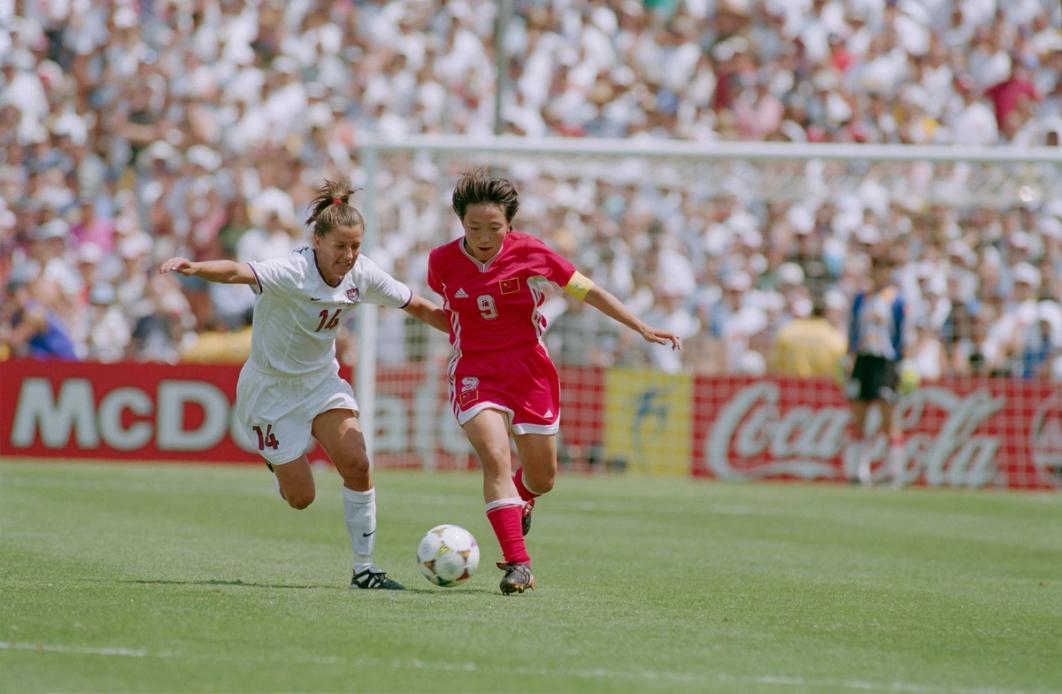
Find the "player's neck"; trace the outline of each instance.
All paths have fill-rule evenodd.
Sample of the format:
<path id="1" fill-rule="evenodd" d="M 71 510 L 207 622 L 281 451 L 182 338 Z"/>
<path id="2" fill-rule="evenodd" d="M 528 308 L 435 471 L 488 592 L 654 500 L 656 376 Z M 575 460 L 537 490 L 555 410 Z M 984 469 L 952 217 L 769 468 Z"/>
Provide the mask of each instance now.
<path id="1" fill-rule="evenodd" d="M 314 262 L 320 277 L 329 287 L 338 287 L 345 275 L 341 275 L 338 277 L 330 277 L 329 275 L 321 265 L 316 250 L 313 250 Z"/>
<path id="2" fill-rule="evenodd" d="M 466 239 L 462 238 L 461 242 L 463 248 L 467 254 L 478 262 L 485 264 L 488 263 L 499 255 L 504 246 L 504 241 L 488 258 L 480 258 L 477 254 L 475 250 L 470 247 Z"/>

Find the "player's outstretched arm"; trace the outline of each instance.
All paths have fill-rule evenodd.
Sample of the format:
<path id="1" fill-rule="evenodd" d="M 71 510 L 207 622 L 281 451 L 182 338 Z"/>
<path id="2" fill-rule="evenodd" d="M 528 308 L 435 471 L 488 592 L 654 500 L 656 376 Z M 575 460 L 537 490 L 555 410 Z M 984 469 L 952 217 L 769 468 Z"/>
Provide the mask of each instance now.
<path id="1" fill-rule="evenodd" d="M 231 284 L 255 284 L 257 280 L 248 264 L 227 260 L 218 260 L 194 262 L 182 257 L 174 257 L 163 262 L 159 269 L 160 273 L 174 272 L 187 276 L 194 276 L 212 282 Z"/>
<path id="2" fill-rule="evenodd" d="M 403 309 L 410 315 L 422 321 L 444 333 L 449 334 L 449 322 L 446 317 L 444 310 L 429 300 L 414 294 L 409 304 Z"/>
<path id="3" fill-rule="evenodd" d="M 619 299 L 606 290 L 594 285 L 586 295 L 583 301 L 611 318 L 637 332 L 647 341 L 659 344 L 670 344 L 673 350 L 681 350 L 681 339 L 675 334 L 654 328 L 641 321 L 628 310 Z"/>

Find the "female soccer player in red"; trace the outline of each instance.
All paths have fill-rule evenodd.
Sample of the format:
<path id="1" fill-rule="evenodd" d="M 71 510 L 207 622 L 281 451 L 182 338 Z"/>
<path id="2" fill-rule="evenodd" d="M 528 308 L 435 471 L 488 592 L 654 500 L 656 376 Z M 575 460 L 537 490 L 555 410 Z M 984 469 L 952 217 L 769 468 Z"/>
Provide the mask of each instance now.
<path id="1" fill-rule="evenodd" d="M 444 297 L 453 351 L 449 369 L 451 407 L 483 466 L 486 513 L 499 542 L 505 561 L 497 566 L 506 572 L 499 586 L 504 594 L 521 592 L 536 585 L 524 539 L 530 527 L 530 512 L 537 497 L 552 490 L 557 472 L 556 435 L 559 429 L 560 399 L 558 374 L 542 342 L 547 320 L 538 312 L 544 300 L 543 283 L 551 282 L 651 341 L 682 349 L 677 335 L 650 327 L 633 315 L 618 299 L 578 272 L 574 265 L 534 237 L 511 229 L 519 204 L 517 190 L 511 182 L 478 170 L 461 175 L 452 196 L 452 207 L 464 227 L 464 236 L 434 249 L 429 256 L 428 285 Z M 509 432 L 515 440 L 522 466 L 514 472 L 511 468 Z"/>

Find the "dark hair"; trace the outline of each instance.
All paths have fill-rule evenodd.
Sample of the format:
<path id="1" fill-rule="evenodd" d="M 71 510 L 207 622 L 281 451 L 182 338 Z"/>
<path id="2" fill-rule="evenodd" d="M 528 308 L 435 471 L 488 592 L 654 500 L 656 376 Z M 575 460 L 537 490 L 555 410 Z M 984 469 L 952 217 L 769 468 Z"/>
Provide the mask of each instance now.
<path id="1" fill-rule="evenodd" d="M 328 180 L 317 190 L 317 195 L 310 204 L 310 213 L 305 223 L 313 226 L 313 231 L 316 236 L 323 236 L 336 227 L 360 227 L 364 229 L 365 224 L 362 216 L 358 209 L 349 204 L 349 198 L 355 191 L 349 179 L 344 178 L 336 180 Z"/>
<path id="2" fill-rule="evenodd" d="M 452 208 L 459 218 L 463 219 L 468 206 L 478 204 L 494 204 L 501 207 L 506 217 L 506 221 L 511 223 L 519 208 L 518 193 L 513 183 L 508 179 L 491 176 L 485 168 L 480 168 L 463 173 L 456 184 L 452 197 Z"/>
<path id="3" fill-rule="evenodd" d="M 874 255 L 871 260 L 871 271 L 886 270 L 892 271 L 895 268 L 896 264 L 893 258 L 887 254 L 883 254 L 879 255 Z"/>

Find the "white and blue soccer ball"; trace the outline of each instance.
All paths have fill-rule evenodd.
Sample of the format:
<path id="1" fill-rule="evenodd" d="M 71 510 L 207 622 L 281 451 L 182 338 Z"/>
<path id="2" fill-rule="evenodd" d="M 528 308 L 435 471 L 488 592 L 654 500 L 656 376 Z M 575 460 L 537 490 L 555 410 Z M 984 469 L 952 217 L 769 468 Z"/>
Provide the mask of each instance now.
<path id="1" fill-rule="evenodd" d="M 478 566 L 480 555 L 478 544 L 472 534 L 460 526 L 443 523 L 428 531 L 419 543 L 417 550 L 417 562 L 422 573 L 433 584 L 446 587 L 457 585 L 469 579 L 473 574 Z"/>

